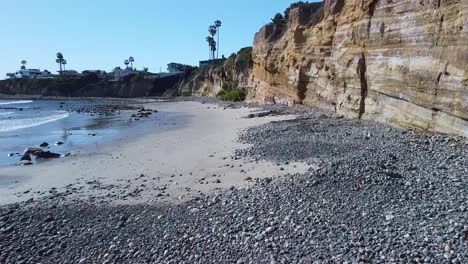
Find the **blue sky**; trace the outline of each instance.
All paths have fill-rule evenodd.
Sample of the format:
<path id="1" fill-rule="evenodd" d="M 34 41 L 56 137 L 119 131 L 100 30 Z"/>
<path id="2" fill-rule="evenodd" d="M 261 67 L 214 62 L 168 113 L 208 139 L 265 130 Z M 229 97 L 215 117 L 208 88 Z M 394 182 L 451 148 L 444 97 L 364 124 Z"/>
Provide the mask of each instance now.
<path id="1" fill-rule="evenodd" d="M 56 71 L 58 67 L 55 63 L 55 54 L 59 51 L 63 53 L 68 62 L 67 69 L 102 69 L 108 71 L 117 66 L 123 67 L 123 61 L 130 56 L 135 57 L 135 68 L 149 67 L 150 71 L 158 72 L 161 67 L 165 71 L 167 62 L 175 62 L 196 65 L 198 61 L 208 58 L 208 47 L 205 41 L 208 26 L 218 19 L 224 23 L 221 29 L 220 53 L 227 56 L 243 47 L 252 46 L 254 34 L 277 12 L 281 12 L 295 0 L 185 0 L 178 1 L 170 0 L 26 0 L 17 1 L 0 0 L 1 11 L 0 22 L 0 79 L 5 78 L 5 73 L 19 69 L 21 60 L 28 60 L 27 67 L 45 69 Z"/>

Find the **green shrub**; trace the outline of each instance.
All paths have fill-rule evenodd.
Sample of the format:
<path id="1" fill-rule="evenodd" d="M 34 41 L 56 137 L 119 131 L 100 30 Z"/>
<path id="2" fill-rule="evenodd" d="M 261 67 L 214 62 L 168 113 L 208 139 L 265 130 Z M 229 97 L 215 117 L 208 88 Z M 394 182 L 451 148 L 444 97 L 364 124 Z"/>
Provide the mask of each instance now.
<path id="1" fill-rule="evenodd" d="M 290 10 L 294 8 L 308 3 L 306 0 L 306 2 L 302 1 L 297 1 L 299 2 L 292 3 L 284 12 L 284 19 L 286 23 L 287 23 L 287 22 L 289 18 L 289 14 Z"/>
<path id="2" fill-rule="evenodd" d="M 253 58 L 252 60 L 253 48 L 251 47 L 247 47 L 242 49 L 238 52 L 237 58 L 235 62 L 235 66 L 237 71 L 240 71 L 244 69 L 249 68 L 253 66 Z"/>
<path id="3" fill-rule="evenodd" d="M 271 20 L 274 25 L 278 27 L 283 25 L 287 23 L 287 21 L 281 13 L 277 13 Z"/>
<path id="4" fill-rule="evenodd" d="M 307 1 L 300 1 L 290 4 L 290 5 L 284 12 L 283 14 L 279 13 L 276 14 L 271 20 L 274 25 L 278 27 L 282 27 L 282 26 L 286 25 L 289 19 L 289 14 L 291 10 L 292 9 L 308 3 Z"/>
<path id="5" fill-rule="evenodd" d="M 224 101 L 230 101 L 237 102 L 244 101 L 246 97 L 246 94 L 244 90 L 242 89 L 237 88 L 235 89 L 223 90 L 218 93 L 218 98 Z"/>
<path id="6" fill-rule="evenodd" d="M 232 85 L 230 83 L 226 82 L 225 81 L 222 85 L 222 91 L 228 91 L 232 89 Z"/>

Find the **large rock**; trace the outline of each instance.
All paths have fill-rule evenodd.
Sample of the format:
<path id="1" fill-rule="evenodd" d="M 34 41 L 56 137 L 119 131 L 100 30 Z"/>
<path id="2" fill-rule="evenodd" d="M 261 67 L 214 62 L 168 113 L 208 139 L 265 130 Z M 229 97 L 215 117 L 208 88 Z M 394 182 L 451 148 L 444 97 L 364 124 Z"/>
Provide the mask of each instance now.
<path id="1" fill-rule="evenodd" d="M 305 4 L 291 10 L 287 26 L 279 27 L 270 24 L 262 28 L 255 36 L 253 80 L 247 100 L 262 103 L 270 102 L 289 104 L 301 104 L 330 108 L 347 117 L 374 120 L 398 126 L 468 136 L 468 1 L 438 0 L 409 1 L 347 0 L 327 0 L 323 3 Z"/>
<path id="2" fill-rule="evenodd" d="M 36 158 L 41 159 L 59 158 L 62 156 L 59 154 L 48 151 L 38 151 L 34 153 L 36 157 Z"/>
<path id="3" fill-rule="evenodd" d="M 36 152 L 40 152 L 44 151 L 40 148 L 32 147 L 28 147 L 30 148 L 27 148 L 24 154 L 25 155 L 29 155 L 33 154 L 33 156 Z"/>
<path id="4" fill-rule="evenodd" d="M 24 154 L 20 159 L 20 161 L 32 161 L 31 156 L 28 154 Z"/>

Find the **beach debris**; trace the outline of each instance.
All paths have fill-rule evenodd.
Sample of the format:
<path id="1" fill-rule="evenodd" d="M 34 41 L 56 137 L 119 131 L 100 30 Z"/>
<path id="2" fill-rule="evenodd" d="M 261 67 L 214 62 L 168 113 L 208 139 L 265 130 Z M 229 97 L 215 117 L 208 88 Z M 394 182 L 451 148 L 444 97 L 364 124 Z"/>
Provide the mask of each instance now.
<path id="1" fill-rule="evenodd" d="M 50 145 L 46 142 L 42 142 L 44 143 L 40 144 L 40 147 L 45 148 L 49 146 Z"/>
<path id="2" fill-rule="evenodd" d="M 57 145 L 63 145 L 64 143 L 60 141 L 58 141 L 54 144 Z"/>
<path id="3" fill-rule="evenodd" d="M 248 117 L 245 118 L 249 118 L 262 117 L 268 116 L 274 113 L 273 111 L 264 111 L 262 112 L 252 113 L 246 116 Z"/>

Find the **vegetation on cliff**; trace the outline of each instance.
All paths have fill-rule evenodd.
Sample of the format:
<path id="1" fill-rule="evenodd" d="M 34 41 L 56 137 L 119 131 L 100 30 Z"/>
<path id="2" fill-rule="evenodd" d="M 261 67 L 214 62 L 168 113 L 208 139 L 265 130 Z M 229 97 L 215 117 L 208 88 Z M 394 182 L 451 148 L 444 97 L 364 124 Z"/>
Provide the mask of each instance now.
<path id="1" fill-rule="evenodd" d="M 233 88 L 227 88 L 229 89 L 224 89 L 219 92 L 217 96 L 220 99 L 224 101 L 231 101 L 235 102 L 244 101 L 246 97 L 246 92 L 245 90 L 240 88 L 236 88 L 232 89 Z"/>
<path id="2" fill-rule="evenodd" d="M 275 16 L 271 19 L 273 24 L 276 26 L 281 26 L 286 25 L 289 19 L 289 14 L 291 9 L 295 8 L 308 3 L 309 2 L 299 1 L 291 4 L 283 13 L 284 14 L 279 13 L 275 14 Z"/>
<path id="3" fill-rule="evenodd" d="M 241 101 L 245 99 L 247 93 L 247 89 L 253 67 L 253 47 L 247 47 L 241 49 L 238 53 L 234 53 L 227 59 L 223 62 L 218 63 L 194 69 L 190 73 L 186 74 L 186 77 L 176 90 L 172 92 L 172 95 L 179 95 L 208 96 L 217 97 L 224 100 L 230 100 Z"/>
<path id="4" fill-rule="evenodd" d="M 253 61 L 252 57 L 253 53 L 253 48 L 251 47 L 245 47 L 247 48 L 243 48 L 236 54 L 232 54 L 229 58 L 227 62 L 225 64 L 225 69 L 229 70 L 233 70 L 237 72 L 246 71 L 244 70 L 249 69 L 253 67 Z"/>

